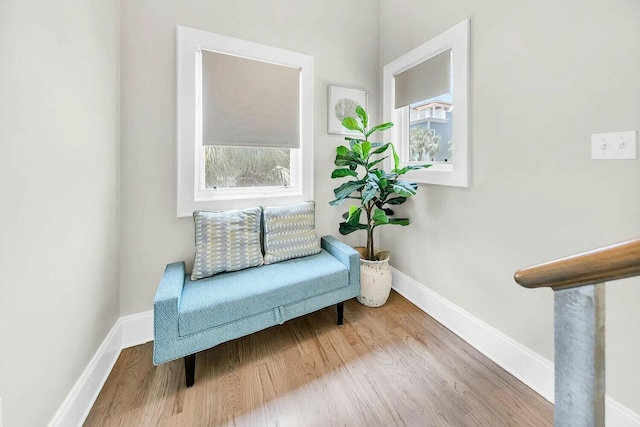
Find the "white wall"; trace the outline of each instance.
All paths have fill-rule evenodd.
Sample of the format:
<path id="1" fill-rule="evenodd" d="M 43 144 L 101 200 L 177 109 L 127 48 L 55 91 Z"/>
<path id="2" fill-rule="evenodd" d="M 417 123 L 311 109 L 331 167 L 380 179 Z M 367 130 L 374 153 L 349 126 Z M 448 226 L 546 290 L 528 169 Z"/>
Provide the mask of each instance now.
<path id="1" fill-rule="evenodd" d="M 114 0 L 70 0 L 53 2 L 45 0 L 1 0 L 0 7 L 0 269 L 0 391 L 4 408 L 4 426 L 11 427 L 47 425 L 119 315 L 118 259 L 118 123 L 119 119 L 118 76 L 118 7 Z"/>
<path id="2" fill-rule="evenodd" d="M 383 231 L 383 243 L 392 250 L 392 264 L 427 287 L 549 360 L 553 360 L 553 298 L 550 290 L 524 290 L 511 279 L 517 268 L 640 235 L 640 161 L 590 161 L 590 133 L 640 130 L 640 4 L 636 0 L 515 2 L 507 0 L 441 2 L 418 0 L 381 0 L 380 63 L 381 67 L 467 17 L 471 19 L 471 130 L 471 187 L 467 189 L 421 185 L 418 195 L 402 210 L 414 222 L 407 229 L 389 228 Z M 640 279 L 608 284 L 607 291 L 607 393 L 636 412 L 640 412 L 640 394 L 637 389 L 640 367 L 637 362 L 640 352 Z"/>
<path id="3" fill-rule="evenodd" d="M 337 84 L 371 90 L 370 105 L 377 106 L 376 92 L 378 81 L 378 5 L 370 0 L 307 2 L 291 0 L 241 2 L 235 0 L 163 2 L 129 0 L 122 3 L 122 183 L 121 314 L 125 315 L 151 309 L 156 289 L 166 263 L 183 260 L 192 265 L 194 253 L 193 219 L 176 217 L 176 125 L 175 27 L 179 24 L 314 56 L 315 195 L 319 233 L 336 233 L 342 210 L 328 205 L 333 196 L 332 189 L 336 184 L 330 180 L 336 146 L 344 142 L 341 137 L 327 134 L 326 111 L 327 84 Z"/>

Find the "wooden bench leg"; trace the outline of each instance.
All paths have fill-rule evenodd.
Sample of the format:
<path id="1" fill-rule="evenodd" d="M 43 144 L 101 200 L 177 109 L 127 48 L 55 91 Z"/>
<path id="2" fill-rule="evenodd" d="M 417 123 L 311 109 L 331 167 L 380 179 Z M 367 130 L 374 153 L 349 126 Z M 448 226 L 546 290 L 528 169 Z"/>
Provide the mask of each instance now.
<path id="1" fill-rule="evenodd" d="M 186 382 L 186 387 L 190 387 L 193 386 L 195 377 L 195 363 L 196 353 L 184 357 L 185 372 Z"/>
<path id="2" fill-rule="evenodd" d="M 343 320 L 344 306 L 344 302 L 341 302 L 337 304 L 337 324 L 339 325 L 343 325 Z"/>

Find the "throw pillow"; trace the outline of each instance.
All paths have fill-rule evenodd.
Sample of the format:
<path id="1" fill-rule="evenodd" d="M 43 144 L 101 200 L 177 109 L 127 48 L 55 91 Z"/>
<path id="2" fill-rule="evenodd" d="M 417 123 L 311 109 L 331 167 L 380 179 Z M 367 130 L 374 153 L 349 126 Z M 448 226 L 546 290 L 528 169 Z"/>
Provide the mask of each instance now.
<path id="1" fill-rule="evenodd" d="M 263 208 L 264 231 L 264 261 L 266 265 L 289 259 L 316 254 L 321 250 L 320 243 L 315 230 L 315 203 L 311 201 L 288 206 L 274 207 L 267 207 Z"/>
<path id="2" fill-rule="evenodd" d="M 247 209 L 218 212 L 194 211 L 196 254 L 191 279 L 195 280 L 211 276 L 217 273 L 228 271 L 234 271 L 256 266 L 263 265 L 260 237 L 261 215 L 262 208 L 258 207 Z"/>

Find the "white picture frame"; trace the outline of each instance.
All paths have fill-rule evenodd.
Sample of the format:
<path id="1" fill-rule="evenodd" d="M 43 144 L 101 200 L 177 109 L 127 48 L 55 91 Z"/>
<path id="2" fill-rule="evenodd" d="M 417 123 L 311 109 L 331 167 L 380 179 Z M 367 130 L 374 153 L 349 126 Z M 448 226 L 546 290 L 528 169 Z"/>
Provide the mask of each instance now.
<path id="1" fill-rule="evenodd" d="M 329 134 L 344 135 L 359 135 L 359 133 L 346 129 L 342 125 L 342 118 L 345 114 L 355 117 L 355 106 L 359 105 L 366 110 L 368 110 L 368 91 L 352 88 L 343 87 L 334 85 L 328 85 L 328 92 L 327 123 L 328 128 L 327 131 Z M 348 114 L 349 110 L 353 110 L 352 114 Z"/>

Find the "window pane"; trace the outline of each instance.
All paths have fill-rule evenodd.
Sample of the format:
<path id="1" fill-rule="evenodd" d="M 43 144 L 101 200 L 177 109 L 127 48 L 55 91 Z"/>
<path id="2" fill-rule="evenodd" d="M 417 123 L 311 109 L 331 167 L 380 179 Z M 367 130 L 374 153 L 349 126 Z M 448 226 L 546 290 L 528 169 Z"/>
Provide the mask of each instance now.
<path id="1" fill-rule="evenodd" d="M 259 147 L 205 146 L 205 185 L 207 189 L 249 187 L 279 187 L 291 185 L 290 174 L 290 149 Z"/>
<path id="2" fill-rule="evenodd" d="M 450 93 L 439 97 L 415 103 L 410 106 L 409 119 L 409 161 L 426 162 L 441 162 L 452 163 L 453 148 L 452 129 L 453 107 Z"/>

